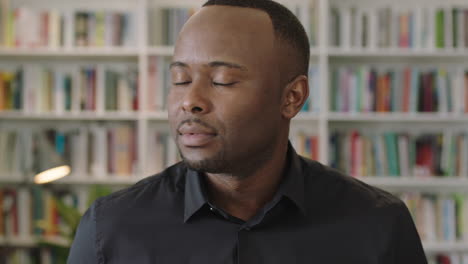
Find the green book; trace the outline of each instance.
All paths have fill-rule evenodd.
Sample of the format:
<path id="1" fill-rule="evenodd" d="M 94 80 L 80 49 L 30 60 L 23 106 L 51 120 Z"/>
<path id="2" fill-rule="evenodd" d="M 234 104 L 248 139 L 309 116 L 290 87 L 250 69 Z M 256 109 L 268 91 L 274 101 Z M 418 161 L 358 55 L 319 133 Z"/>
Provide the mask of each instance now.
<path id="1" fill-rule="evenodd" d="M 438 9 L 436 12 L 436 31 L 435 29 L 436 37 L 435 41 L 437 49 L 438 48 L 444 48 L 445 43 L 444 42 L 444 29 L 445 25 L 444 20 L 444 10 L 442 9 Z"/>
<path id="2" fill-rule="evenodd" d="M 389 175 L 392 176 L 398 176 L 400 175 L 399 170 L 398 154 L 396 141 L 396 137 L 395 133 L 391 132 L 386 132 L 388 133 L 384 133 L 384 138 L 386 151 L 388 162 L 388 167 Z"/>
<path id="3" fill-rule="evenodd" d="M 116 92 L 117 86 L 117 82 L 118 74 L 112 71 L 108 70 L 107 70 L 105 74 L 105 110 L 111 110 L 109 111 L 117 110 L 117 90 Z"/>
<path id="4" fill-rule="evenodd" d="M 459 29 L 458 20 L 458 13 L 459 13 L 457 8 L 453 8 L 452 11 L 452 44 L 454 48 L 458 47 L 458 27 Z"/>
<path id="5" fill-rule="evenodd" d="M 338 100 L 337 96 L 338 96 L 337 92 L 339 79 L 339 74 L 337 69 L 333 69 L 331 74 L 332 78 L 331 79 L 331 83 L 330 100 L 330 110 L 333 111 L 337 111 L 338 109 L 338 103 L 337 105 Z"/>

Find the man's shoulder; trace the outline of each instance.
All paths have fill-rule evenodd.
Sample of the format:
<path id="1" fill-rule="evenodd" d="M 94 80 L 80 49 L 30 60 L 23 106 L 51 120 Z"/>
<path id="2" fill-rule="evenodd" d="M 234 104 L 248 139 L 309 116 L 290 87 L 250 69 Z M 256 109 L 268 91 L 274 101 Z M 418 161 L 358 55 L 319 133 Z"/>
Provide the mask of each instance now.
<path id="1" fill-rule="evenodd" d="M 98 199 L 94 203 L 94 208 L 107 211 L 112 210 L 125 211 L 125 209 L 131 208 L 136 206 L 141 207 L 157 198 L 158 196 L 167 194 L 170 195 L 176 195 L 176 193 L 181 191 L 184 187 L 185 179 L 185 175 L 187 168 L 183 163 L 178 163 L 167 168 L 161 172 L 145 178 L 130 186 Z"/>
<path id="2" fill-rule="evenodd" d="M 396 196 L 386 191 L 374 186 L 372 186 L 358 179 L 328 166 L 322 164 L 316 161 L 312 161 L 307 159 L 303 159 L 303 165 L 305 178 L 306 188 L 317 191 L 323 200 L 332 203 L 336 206 L 346 208 L 352 208 L 356 210 L 383 209 L 387 208 L 400 209 L 406 205 Z"/>

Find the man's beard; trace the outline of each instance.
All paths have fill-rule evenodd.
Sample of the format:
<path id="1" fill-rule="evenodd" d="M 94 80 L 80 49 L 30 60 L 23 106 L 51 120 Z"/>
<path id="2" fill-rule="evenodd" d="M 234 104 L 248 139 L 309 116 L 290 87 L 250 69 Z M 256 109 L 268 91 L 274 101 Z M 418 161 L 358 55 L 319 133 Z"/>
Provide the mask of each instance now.
<path id="1" fill-rule="evenodd" d="M 201 172 L 217 174 L 224 173 L 232 173 L 232 165 L 226 158 L 226 153 L 222 150 L 215 154 L 213 157 L 201 160 L 191 160 L 187 159 L 179 149 L 179 152 L 184 163 L 190 168 L 197 171 Z"/>

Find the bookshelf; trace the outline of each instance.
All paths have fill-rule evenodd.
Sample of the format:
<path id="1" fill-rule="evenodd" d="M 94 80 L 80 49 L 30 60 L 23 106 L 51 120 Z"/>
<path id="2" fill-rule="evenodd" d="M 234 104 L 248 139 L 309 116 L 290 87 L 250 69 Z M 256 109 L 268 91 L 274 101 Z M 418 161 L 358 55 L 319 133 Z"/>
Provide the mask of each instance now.
<path id="1" fill-rule="evenodd" d="M 132 127 L 134 134 L 136 159 L 131 170 L 121 175 L 105 172 L 105 168 L 87 168 L 53 184 L 58 188 L 83 188 L 95 184 L 112 185 L 118 187 L 131 184 L 146 176 L 155 173 L 155 168 L 160 168 L 177 160 L 174 148 L 167 136 L 167 113 L 164 109 L 164 84 L 167 80 L 164 70 L 165 61 L 172 55 L 174 49 L 165 27 L 172 16 L 186 16 L 205 1 L 197 0 L 131 0 L 81 1 L 45 0 L 41 1 L 23 0 L 0 0 L 0 4 L 9 2 L 9 8 L 26 7 L 25 11 L 38 19 L 38 11 L 52 12 L 55 17 L 59 14 L 63 21 L 49 26 L 60 30 L 62 36 L 28 46 L 5 45 L 5 37 L 0 37 L 0 71 L 14 71 L 4 64 L 24 65 L 37 64 L 60 68 L 64 65 L 91 65 L 101 69 L 101 73 L 107 69 L 106 65 L 133 65 L 138 73 L 136 95 L 139 104 L 133 109 L 106 111 L 106 81 L 94 87 L 96 110 L 88 111 L 82 110 L 71 94 L 75 107 L 68 111 L 27 111 L 23 109 L 2 109 L 0 104 L 0 129 L 22 128 L 27 131 L 33 126 L 40 128 L 53 128 L 58 131 L 81 127 L 85 134 L 94 136 L 97 130 L 121 125 Z M 415 29 L 421 18 L 421 13 L 436 14 L 438 9 L 446 10 L 444 27 L 450 29 L 449 17 L 455 7 L 458 11 L 456 21 L 463 21 L 468 5 L 465 0 L 450 0 L 443 3 L 435 0 L 424 1 L 425 8 L 421 8 L 421 1 L 357 0 L 342 1 L 336 0 L 281 0 L 297 12 L 311 36 L 311 67 L 317 72 L 312 93 L 321 98 L 311 105 L 316 111 L 303 111 L 292 121 L 291 138 L 297 149 L 314 149 L 319 161 L 328 165 L 333 154 L 329 141 L 329 135 L 338 130 L 349 131 L 354 129 L 384 131 L 407 131 L 419 133 L 429 130 L 444 131 L 448 128 L 468 131 L 468 111 L 425 112 L 377 111 L 336 111 L 331 109 L 331 89 L 333 81 L 333 68 L 367 66 L 387 69 L 408 67 L 415 68 L 467 71 L 468 44 L 461 36 L 463 26 L 457 28 L 458 38 L 437 27 L 435 20 L 428 24 L 427 35 Z M 359 178 L 366 182 L 396 192 L 468 193 L 468 175 L 418 178 L 413 175 L 399 176 L 380 175 Z M 130 21 L 126 25 L 134 29 L 129 37 L 122 33 L 121 39 L 129 39 L 109 45 L 101 44 L 113 38 L 105 33 L 96 33 L 97 28 L 109 26 L 101 17 L 124 17 Z M 440 253 L 468 253 L 468 241 L 456 241 L 447 242 L 424 242 L 428 257 Z M 379 10 L 390 10 L 394 16 L 388 20 L 393 29 L 388 34 L 402 42 L 379 43 L 378 29 L 371 24 L 380 25 L 377 21 Z M 0 186 L 8 188 L 31 182 L 31 171 L 22 174 L 0 171 Z M 0 244 L 21 247 L 35 247 L 34 238 L 0 240 Z M 415 22 L 411 28 L 421 35 L 419 40 L 408 40 L 404 25 L 408 19 Z M 83 31 L 83 16 L 88 17 L 88 29 L 91 33 Z M 170 30 L 176 31 L 180 24 L 173 17 Z M 165 161 L 149 165 L 155 156 Z M 352 31 L 363 39 L 351 39 Z M 333 22 L 337 14 L 342 15 L 340 22 Z M 336 37 L 330 34 L 338 34 L 342 42 L 336 43 Z M 150 142 L 157 144 L 156 151 L 150 147 Z M 442 37 L 452 41 L 442 42 L 438 39 Z M 401 23 L 401 28 L 395 27 L 394 23 Z M 468 105 L 468 101 L 461 101 L 464 106 Z M 5 23 L 2 15 L 0 26 Z M 351 19 L 359 16 L 364 20 Z M 342 21 L 349 21 L 349 27 Z M 344 27 L 337 30 L 337 24 Z M 162 158 L 168 152 L 170 157 Z M 103 172 L 98 178 L 96 172 Z M 468 36 L 468 23 L 465 30 Z M 26 41 L 39 41 L 33 38 Z"/>

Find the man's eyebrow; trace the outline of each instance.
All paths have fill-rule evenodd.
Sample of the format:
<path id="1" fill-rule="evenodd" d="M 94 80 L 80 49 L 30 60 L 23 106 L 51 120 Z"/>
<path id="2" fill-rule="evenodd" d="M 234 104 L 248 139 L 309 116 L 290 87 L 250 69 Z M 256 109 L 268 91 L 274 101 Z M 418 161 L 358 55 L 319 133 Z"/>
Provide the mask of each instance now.
<path id="1" fill-rule="evenodd" d="M 214 61 L 207 64 L 207 65 L 212 68 L 221 67 L 225 67 L 237 69 L 244 71 L 248 71 L 247 67 L 234 63 L 222 61 Z M 189 65 L 183 62 L 179 61 L 175 61 L 170 64 L 169 68 L 178 67 L 182 67 L 187 68 L 190 66 Z"/>
<path id="2" fill-rule="evenodd" d="M 248 70 L 247 67 L 235 63 L 220 61 L 213 61 L 208 64 L 208 66 L 213 68 L 216 67 L 227 67 L 237 69 L 244 71 L 246 71 Z"/>
<path id="3" fill-rule="evenodd" d="M 185 63 L 178 61 L 173 62 L 171 63 L 169 68 L 172 69 L 170 68 L 177 67 L 187 67 L 189 66 Z"/>

